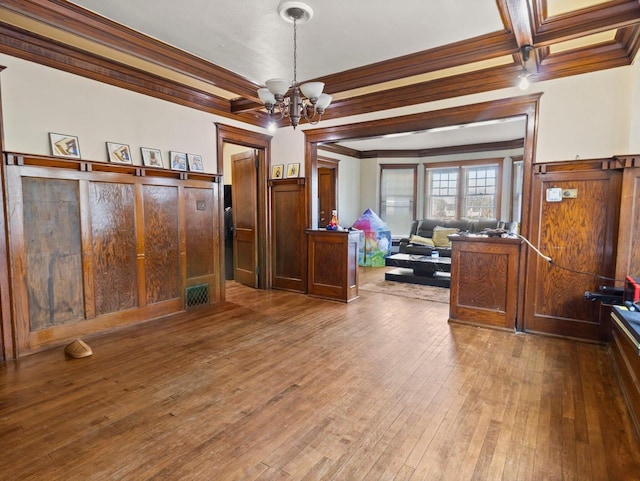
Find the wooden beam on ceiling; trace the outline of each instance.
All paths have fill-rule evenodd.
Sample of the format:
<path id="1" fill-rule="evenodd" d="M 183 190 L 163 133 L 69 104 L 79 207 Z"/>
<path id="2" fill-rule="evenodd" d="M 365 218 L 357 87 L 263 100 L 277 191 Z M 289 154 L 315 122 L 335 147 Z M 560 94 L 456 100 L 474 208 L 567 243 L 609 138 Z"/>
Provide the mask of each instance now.
<path id="1" fill-rule="evenodd" d="M 52 27 L 81 37 L 99 44 L 156 64 L 233 93 L 240 97 L 258 101 L 257 90 L 259 86 L 228 70 L 205 61 L 195 56 L 110 20 L 64 0 L 23 0 L 10 2 L 4 1 L 0 2 L 0 7 Z"/>

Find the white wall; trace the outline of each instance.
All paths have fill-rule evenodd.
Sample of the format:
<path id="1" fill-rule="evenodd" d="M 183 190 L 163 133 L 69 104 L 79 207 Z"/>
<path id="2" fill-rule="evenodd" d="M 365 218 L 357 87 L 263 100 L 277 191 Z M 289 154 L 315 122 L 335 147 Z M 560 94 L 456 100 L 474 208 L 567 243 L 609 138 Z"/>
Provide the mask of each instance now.
<path id="1" fill-rule="evenodd" d="M 130 144 L 134 164 L 141 164 L 139 147 L 159 148 L 167 165 L 169 149 L 202 155 L 206 172 L 216 172 L 215 122 L 270 134 L 265 130 L 115 87 L 5 55 L 0 54 L 0 64 L 8 67 L 1 73 L 5 144 L 5 149 L 10 151 L 50 155 L 48 132 L 54 132 L 79 136 L 82 159 L 107 161 L 105 141 Z M 636 65 L 533 84 L 527 93 L 542 92 L 536 158 L 537 162 L 569 160 L 578 155 L 583 159 L 640 153 L 640 68 Z M 391 117 L 523 95 L 516 87 L 490 92 L 322 122 L 317 126 L 300 125 L 296 131 L 289 127 L 278 129 L 272 140 L 272 163 L 300 163 L 304 175 L 304 139 L 303 130 Z M 368 207 L 377 206 L 378 169 L 375 162 L 358 165 L 348 162 L 340 173 L 340 220 L 347 226 Z M 356 185 L 359 192 L 358 209 L 353 208 Z"/>
<path id="2" fill-rule="evenodd" d="M 634 155 L 636 154 L 640 154 L 640 62 L 637 57 L 632 70 L 632 95 L 629 103 L 631 114 L 631 119 L 629 127 L 629 147 L 626 153 Z"/>
<path id="3" fill-rule="evenodd" d="M 244 124 L 64 72 L 9 56 L 0 54 L 0 64 L 7 67 L 1 74 L 4 123 L 5 150 L 22 153 L 51 155 L 48 132 L 74 135 L 79 138 L 81 157 L 88 160 L 107 161 L 106 141 L 121 143 L 130 145 L 134 164 L 141 165 L 140 146 L 161 149 L 165 166 L 169 166 L 169 150 L 202 155 L 205 172 L 216 173 L 216 132 L 214 121 L 247 129 L 259 130 Z"/>
<path id="4" fill-rule="evenodd" d="M 614 155 L 629 153 L 630 144 L 631 100 L 633 96 L 633 67 L 618 68 L 543 82 L 539 88 L 544 94 L 540 101 L 539 134 L 536 161 L 543 162 L 575 159 L 577 155 L 583 159 L 610 157 Z"/>

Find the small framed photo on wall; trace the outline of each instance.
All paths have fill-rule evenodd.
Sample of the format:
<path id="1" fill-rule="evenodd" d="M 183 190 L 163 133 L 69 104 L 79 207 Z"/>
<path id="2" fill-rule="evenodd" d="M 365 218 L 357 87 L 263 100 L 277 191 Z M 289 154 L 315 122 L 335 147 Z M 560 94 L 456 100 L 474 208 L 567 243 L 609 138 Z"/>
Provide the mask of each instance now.
<path id="1" fill-rule="evenodd" d="M 81 159 L 78 137 L 65 134 L 49 133 L 52 156 L 56 156 L 73 158 L 77 159 Z"/>
<path id="2" fill-rule="evenodd" d="M 132 164 L 132 161 L 130 149 L 127 144 L 123 144 L 110 142 L 106 142 L 108 154 L 109 161 L 111 162 L 127 164 Z"/>
<path id="3" fill-rule="evenodd" d="M 170 159 L 171 169 L 176 170 L 183 171 L 187 171 L 187 158 L 186 153 L 177 152 L 173 151 L 170 151 Z"/>
<path id="4" fill-rule="evenodd" d="M 295 178 L 299 177 L 299 175 L 300 163 L 290 163 L 288 164 L 287 165 L 287 178 Z"/>
<path id="5" fill-rule="evenodd" d="M 164 167 L 162 159 L 161 151 L 158 149 L 149 148 L 141 147 L 141 152 L 143 164 L 144 166 L 153 167 Z"/>
<path id="6" fill-rule="evenodd" d="M 277 164 L 272 166 L 272 176 L 271 174 L 272 179 L 282 179 L 284 176 L 284 165 L 282 164 Z"/>
<path id="7" fill-rule="evenodd" d="M 188 166 L 189 170 L 195 172 L 204 172 L 204 170 L 202 158 L 200 155 L 192 154 L 187 154 Z"/>

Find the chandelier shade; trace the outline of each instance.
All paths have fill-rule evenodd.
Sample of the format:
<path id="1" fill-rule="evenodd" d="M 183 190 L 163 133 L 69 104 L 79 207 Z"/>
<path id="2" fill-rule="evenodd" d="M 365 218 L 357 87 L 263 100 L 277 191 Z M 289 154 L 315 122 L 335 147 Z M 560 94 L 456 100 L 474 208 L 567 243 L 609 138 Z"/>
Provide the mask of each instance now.
<path id="1" fill-rule="evenodd" d="M 294 130 L 302 118 L 312 124 L 317 124 L 333 99 L 330 95 L 323 93 L 324 82 L 307 82 L 299 85 L 297 81 L 297 21 L 305 22 L 311 19 L 313 12 L 309 6 L 300 2 L 294 1 L 282 3 L 279 7 L 279 14 L 285 20 L 293 23 L 294 32 L 293 80 L 290 85 L 286 80 L 279 78 L 270 79 L 265 82 L 266 88 L 260 88 L 257 92 L 260 99 L 271 117 L 281 119 L 288 117 Z"/>

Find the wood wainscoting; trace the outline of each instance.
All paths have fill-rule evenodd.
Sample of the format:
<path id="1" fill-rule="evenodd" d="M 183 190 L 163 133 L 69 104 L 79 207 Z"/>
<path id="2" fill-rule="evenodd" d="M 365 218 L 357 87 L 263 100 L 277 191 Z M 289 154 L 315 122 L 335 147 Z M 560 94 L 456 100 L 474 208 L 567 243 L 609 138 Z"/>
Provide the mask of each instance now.
<path id="1" fill-rule="evenodd" d="M 181 172 L 129 165 L 111 164 L 6 153 L 6 166 L 11 289 L 13 293 L 13 338 L 17 357 L 91 333 L 184 311 L 187 305 L 217 303 L 221 296 L 218 204 L 221 194 L 217 175 Z M 202 292 L 193 300 L 187 299 L 185 289 L 200 285 Z M 4 328 L 11 325 L 3 319 Z"/>
<path id="2" fill-rule="evenodd" d="M 533 179 L 531 208 L 532 212 L 529 233 L 530 240 L 546 255 L 551 257 L 552 262 L 548 262 L 529 249 L 525 282 L 524 315 L 524 330 L 596 341 L 605 341 L 609 339 L 610 325 L 609 316 L 601 316 L 599 303 L 584 299 L 585 291 L 597 292 L 602 284 L 612 285 L 615 270 L 622 173 L 607 160 L 597 160 L 536 164 Z M 546 201 L 546 193 L 549 188 L 573 189 L 577 191 L 577 198 L 563 198 L 559 202 Z"/>
<path id="3" fill-rule="evenodd" d="M 450 306 L 450 321 L 504 329 L 513 331 L 516 326 L 517 298 L 520 248 L 522 240 L 514 238 L 459 236 L 449 236 L 452 241 L 452 252 Z"/>
<path id="4" fill-rule="evenodd" d="M 289 290 L 298 292 L 307 293 L 307 268 L 306 201 L 305 178 L 293 178 L 292 179 L 274 180 L 269 181 L 271 204 L 271 257 L 272 271 L 271 284 L 272 288 Z"/>

